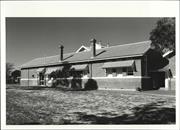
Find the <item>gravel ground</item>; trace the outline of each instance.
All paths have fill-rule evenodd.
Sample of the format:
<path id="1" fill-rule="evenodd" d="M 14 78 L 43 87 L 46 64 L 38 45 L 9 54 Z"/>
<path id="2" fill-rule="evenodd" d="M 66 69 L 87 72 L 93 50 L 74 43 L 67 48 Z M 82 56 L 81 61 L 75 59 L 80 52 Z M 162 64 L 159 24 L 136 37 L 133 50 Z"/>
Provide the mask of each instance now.
<path id="1" fill-rule="evenodd" d="M 103 90 L 83 91 L 64 91 L 53 88 L 25 89 L 21 87 L 8 87 L 6 94 L 7 99 L 6 100 L 7 104 L 6 108 L 7 124 L 55 124 L 59 125 L 66 124 L 175 124 L 175 97 L 156 95 L 152 95 L 144 93 L 139 92 L 127 91 L 107 91 Z"/>

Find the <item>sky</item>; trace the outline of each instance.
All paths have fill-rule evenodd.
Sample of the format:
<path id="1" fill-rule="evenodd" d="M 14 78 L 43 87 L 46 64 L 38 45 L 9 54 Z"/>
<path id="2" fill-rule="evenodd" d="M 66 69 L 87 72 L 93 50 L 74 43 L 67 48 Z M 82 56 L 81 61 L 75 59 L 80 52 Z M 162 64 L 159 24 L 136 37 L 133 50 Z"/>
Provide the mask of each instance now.
<path id="1" fill-rule="evenodd" d="M 156 23 L 159 18 L 6 18 L 6 62 L 12 63 L 17 67 L 35 58 L 60 54 L 59 53 L 58 45 L 60 44 L 64 45 L 64 53 L 75 52 L 81 45 L 90 46 L 90 39 L 94 38 L 98 41 L 101 41 L 103 45 L 110 44 L 110 46 L 118 45 L 123 44 L 132 43 L 149 40 L 149 34 L 154 27 L 155 29 Z"/>

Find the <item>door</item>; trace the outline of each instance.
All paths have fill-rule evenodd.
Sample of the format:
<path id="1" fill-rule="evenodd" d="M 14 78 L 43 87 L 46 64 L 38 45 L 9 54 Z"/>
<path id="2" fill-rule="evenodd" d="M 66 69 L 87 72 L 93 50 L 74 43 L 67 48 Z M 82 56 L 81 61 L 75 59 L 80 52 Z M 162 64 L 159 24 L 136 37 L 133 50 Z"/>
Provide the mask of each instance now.
<path id="1" fill-rule="evenodd" d="M 45 77 L 43 73 L 39 73 L 39 85 L 45 85 L 45 79 L 44 81 Z"/>

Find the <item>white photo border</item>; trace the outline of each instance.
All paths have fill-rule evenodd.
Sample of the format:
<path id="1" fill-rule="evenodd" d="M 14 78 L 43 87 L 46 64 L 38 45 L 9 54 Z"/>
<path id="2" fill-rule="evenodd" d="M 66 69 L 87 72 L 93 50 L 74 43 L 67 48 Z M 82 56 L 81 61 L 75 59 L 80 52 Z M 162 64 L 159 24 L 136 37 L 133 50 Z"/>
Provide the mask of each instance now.
<path id="1" fill-rule="evenodd" d="M 174 130 L 179 129 L 179 103 L 180 92 L 179 83 L 179 1 L 1 1 L 1 128 L 4 129 L 19 129 L 17 130 L 24 129 L 161 129 L 165 130 L 166 129 L 170 130 L 170 129 Z M 119 17 L 175 17 L 176 19 L 176 124 L 174 125 L 6 125 L 6 83 L 5 77 L 6 49 L 6 17 Z"/>

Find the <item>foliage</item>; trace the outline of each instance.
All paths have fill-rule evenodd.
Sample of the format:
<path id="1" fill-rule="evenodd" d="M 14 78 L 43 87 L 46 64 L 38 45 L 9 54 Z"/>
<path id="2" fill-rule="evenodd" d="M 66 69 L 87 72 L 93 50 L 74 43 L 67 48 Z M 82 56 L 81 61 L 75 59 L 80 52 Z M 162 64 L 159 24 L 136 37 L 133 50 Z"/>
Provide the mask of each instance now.
<path id="1" fill-rule="evenodd" d="M 62 69 L 57 69 L 59 70 L 54 71 L 49 74 L 50 78 L 53 77 L 54 79 L 59 78 L 66 78 L 70 76 L 71 70 L 71 66 L 69 64 L 65 65 Z"/>
<path id="2" fill-rule="evenodd" d="M 18 83 L 17 78 L 21 76 L 21 71 L 19 70 L 14 70 L 11 74 L 12 80 L 13 78 L 13 83 L 17 83 L 17 81 Z"/>
<path id="3" fill-rule="evenodd" d="M 14 64 L 7 62 L 6 65 L 6 83 L 11 83 L 11 73 L 14 68 Z"/>
<path id="4" fill-rule="evenodd" d="M 150 35 L 150 39 L 155 46 L 159 48 L 162 53 L 163 51 L 168 49 L 169 50 L 174 50 L 175 52 L 175 18 L 163 18 L 159 20 L 158 20 L 156 24 L 156 27 L 151 31 Z"/>
<path id="5" fill-rule="evenodd" d="M 65 65 L 62 69 L 59 69 L 50 73 L 49 76 L 50 79 L 51 77 L 54 79 L 53 83 L 54 81 L 53 87 L 57 87 L 60 83 L 60 85 L 68 87 L 69 86 L 69 82 L 68 82 L 67 78 L 71 76 L 71 66 L 69 64 Z M 63 78 L 61 80 L 58 78 Z"/>
<path id="6" fill-rule="evenodd" d="M 20 70 L 16 70 L 12 72 L 11 76 L 15 78 L 20 77 L 21 73 L 21 71 Z"/>
<path id="7" fill-rule="evenodd" d="M 85 84 L 85 88 L 83 89 L 88 90 L 97 90 L 98 88 L 97 82 L 93 79 L 88 79 L 88 80 Z"/>
<path id="8" fill-rule="evenodd" d="M 57 70 L 52 72 L 49 74 L 50 79 L 52 77 L 55 79 L 61 76 L 62 74 L 61 70 Z"/>

